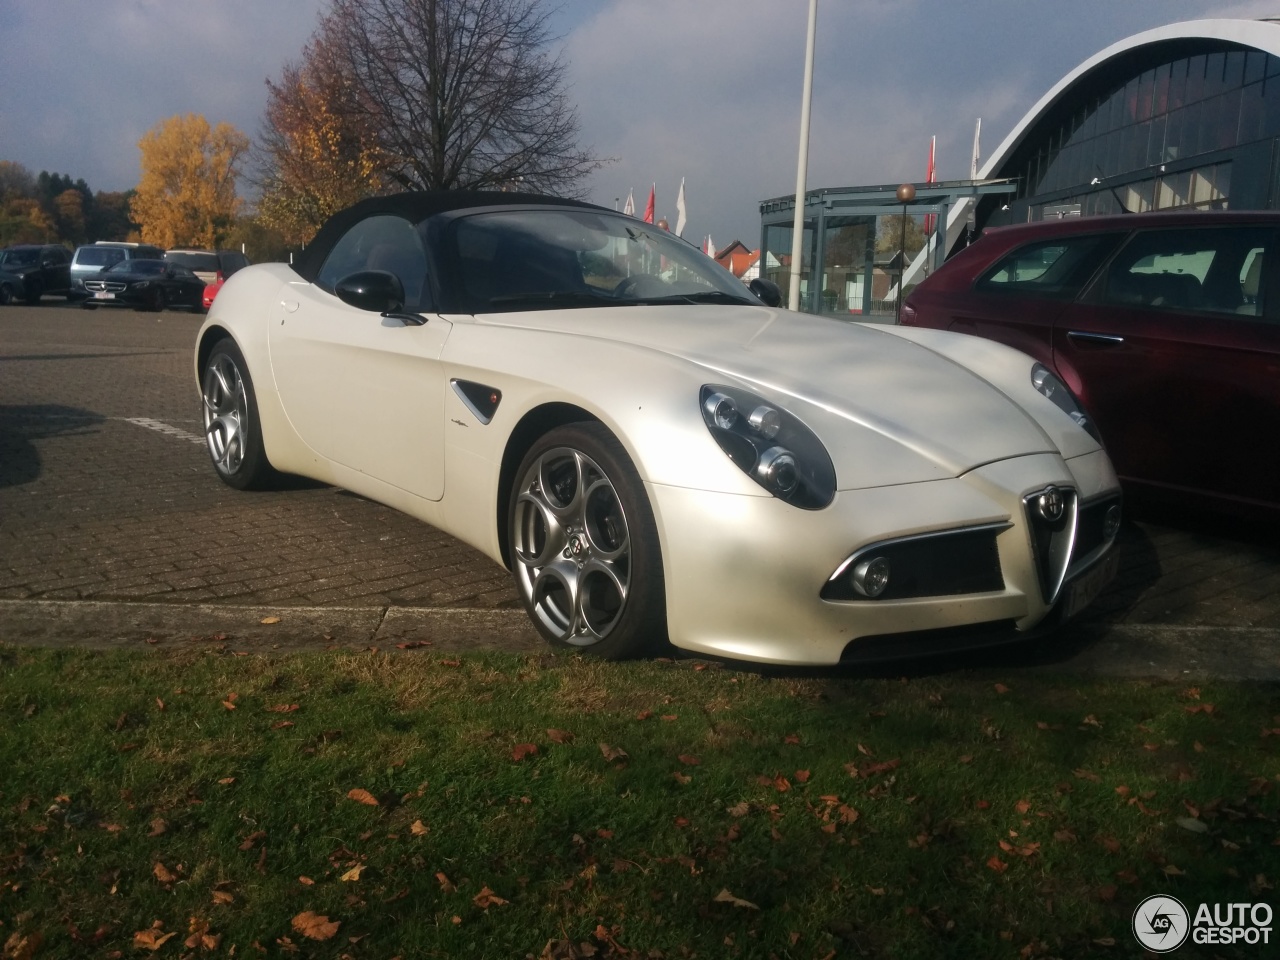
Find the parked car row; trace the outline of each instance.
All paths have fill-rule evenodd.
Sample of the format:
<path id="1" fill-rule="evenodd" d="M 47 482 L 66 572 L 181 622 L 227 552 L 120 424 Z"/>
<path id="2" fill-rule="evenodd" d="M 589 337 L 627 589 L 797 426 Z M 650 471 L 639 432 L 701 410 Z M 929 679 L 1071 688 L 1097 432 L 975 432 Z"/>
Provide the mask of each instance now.
<path id="1" fill-rule="evenodd" d="M 1093 422 L 1127 491 L 1191 506 L 1210 506 L 1253 517 L 1280 517 L 1280 454 L 1272 440 L 1280 433 L 1280 213 L 1165 212 L 1152 214 L 1066 219 L 990 229 L 907 295 L 902 312 L 903 325 L 957 331 L 999 341 L 1031 355 L 1066 385 Z"/>
<path id="2" fill-rule="evenodd" d="M 0 306 L 18 300 L 35 305 L 46 295 L 63 296 L 88 308 L 112 304 L 162 310 L 169 306 L 183 306 L 195 310 L 206 309 L 224 279 L 250 263 L 246 255 L 236 251 L 214 251 L 186 248 L 165 250 L 151 244 L 105 241 L 79 246 L 73 253 L 60 244 L 18 245 L 0 250 Z"/>

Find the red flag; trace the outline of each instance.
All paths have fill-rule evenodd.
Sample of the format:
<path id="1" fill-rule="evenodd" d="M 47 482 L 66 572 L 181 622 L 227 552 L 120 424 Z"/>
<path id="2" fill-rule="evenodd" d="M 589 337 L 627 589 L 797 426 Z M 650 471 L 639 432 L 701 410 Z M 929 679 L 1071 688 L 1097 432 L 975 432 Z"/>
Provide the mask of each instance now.
<path id="1" fill-rule="evenodd" d="M 654 223 L 655 215 L 655 205 L 656 183 L 651 188 L 644 215 L 643 220 L 648 223 Z"/>

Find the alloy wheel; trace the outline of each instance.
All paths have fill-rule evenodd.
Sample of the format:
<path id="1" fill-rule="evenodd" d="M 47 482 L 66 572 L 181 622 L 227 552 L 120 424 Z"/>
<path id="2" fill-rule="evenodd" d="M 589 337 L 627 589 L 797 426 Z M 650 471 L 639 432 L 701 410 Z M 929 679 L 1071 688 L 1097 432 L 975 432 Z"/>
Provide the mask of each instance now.
<path id="1" fill-rule="evenodd" d="M 594 460 L 573 447 L 556 447 L 538 457 L 520 478 L 512 525 L 516 580 L 527 604 L 542 627 L 562 642 L 575 646 L 591 646 L 606 638 L 622 618 L 630 591 L 632 547 L 625 511 L 612 481 Z"/>
<path id="2" fill-rule="evenodd" d="M 226 354 L 218 352 L 212 356 L 206 368 L 202 390 L 206 442 L 216 469 L 224 475 L 234 475 L 242 465 L 246 449 L 246 431 L 249 424 L 247 395 L 243 378 L 232 358 Z"/>

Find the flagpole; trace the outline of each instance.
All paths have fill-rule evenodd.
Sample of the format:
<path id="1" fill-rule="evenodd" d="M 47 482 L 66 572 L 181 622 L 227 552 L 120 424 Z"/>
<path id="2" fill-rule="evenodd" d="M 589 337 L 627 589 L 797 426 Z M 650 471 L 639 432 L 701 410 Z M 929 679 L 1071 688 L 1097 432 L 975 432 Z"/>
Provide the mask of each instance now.
<path id="1" fill-rule="evenodd" d="M 803 235 L 808 151 L 816 27 L 817 0 L 810 0 L 807 39 L 796 184 L 795 207 L 788 305 L 788 309 L 795 311 L 799 309 L 801 265 L 803 249 Z M 821 268 L 815 264 L 815 271 Z"/>

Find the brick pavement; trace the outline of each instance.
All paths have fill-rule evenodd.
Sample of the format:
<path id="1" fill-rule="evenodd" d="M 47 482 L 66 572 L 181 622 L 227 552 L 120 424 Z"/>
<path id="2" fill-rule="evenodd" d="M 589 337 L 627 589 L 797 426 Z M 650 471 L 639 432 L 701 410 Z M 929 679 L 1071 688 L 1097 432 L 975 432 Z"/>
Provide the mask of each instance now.
<path id="1" fill-rule="evenodd" d="M 466 619 L 473 639 L 487 629 L 522 645 L 533 640 L 507 573 L 480 554 L 422 523 L 336 488 L 300 481 L 271 493 L 239 493 L 217 481 L 199 439 L 199 402 L 189 365 L 199 317 L 176 312 L 82 311 L 53 304 L 0 309 L 0 639 L 15 629 L 18 608 L 69 627 L 109 621 L 111 605 L 130 604 L 116 633 L 131 637 L 141 631 L 125 629 L 130 613 L 154 635 L 163 610 L 188 633 L 190 612 L 212 620 L 220 609 L 230 621 L 254 623 L 247 611 L 294 610 L 298 623 L 319 624 L 333 611 L 335 630 L 348 642 L 425 630 L 440 639 Z M 1075 629 L 1079 635 L 1148 637 L 1180 631 L 1188 658 L 1205 642 L 1260 648 L 1267 664 L 1280 655 L 1280 551 L 1265 534 L 1227 538 L 1201 528 L 1147 522 L 1125 526 L 1121 575 Z M 345 620 L 336 611 L 361 612 Z"/>

